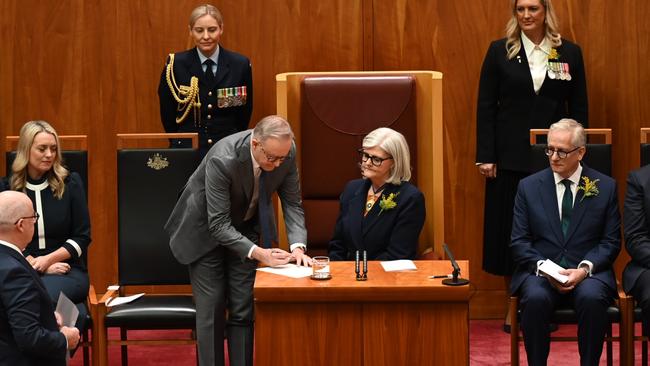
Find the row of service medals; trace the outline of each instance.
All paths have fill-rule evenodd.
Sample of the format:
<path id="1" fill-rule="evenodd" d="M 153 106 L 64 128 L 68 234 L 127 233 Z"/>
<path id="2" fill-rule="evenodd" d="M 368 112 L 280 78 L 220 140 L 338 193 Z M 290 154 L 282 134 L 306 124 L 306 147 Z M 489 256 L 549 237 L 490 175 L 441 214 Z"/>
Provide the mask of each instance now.
<path id="1" fill-rule="evenodd" d="M 246 86 L 238 86 L 240 87 L 222 88 L 217 90 L 217 104 L 218 108 L 225 108 L 232 107 L 241 106 L 246 104 L 247 94 Z"/>
<path id="2" fill-rule="evenodd" d="M 554 79 L 570 81 L 572 78 L 569 72 L 569 64 L 564 62 L 548 61 L 547 63 L 548 75 L 550 79 Z"/>

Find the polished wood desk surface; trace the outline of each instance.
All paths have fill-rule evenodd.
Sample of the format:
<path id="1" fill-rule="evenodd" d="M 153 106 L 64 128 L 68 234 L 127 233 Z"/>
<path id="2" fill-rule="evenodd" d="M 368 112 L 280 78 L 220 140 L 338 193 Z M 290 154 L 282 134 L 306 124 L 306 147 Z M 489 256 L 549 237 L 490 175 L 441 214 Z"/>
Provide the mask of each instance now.
<path id="1" fill-rule="evenodd" d="M 335 302 L 356 302 L 393 301 L 399 302 L 410 301 L 433 301 L 448 302 L 469 301 L 469 286 L 447 286 L 442 284 L 442 279 L 430 279 L 429 276 L 450 274 L 453 270 L 451 264 L 448 260 L 414 261 L 417 267 L 416 271 L 385 272 L 379 261 L 368 261 L 368 279 L 364 281 L 357 281 L 354 268 L 354 262 L 350 261 L 342 262 L 330 262 L 330 269 L 332 279 L 323 281 L 313 280 L 308 277 L 296 279 L 269 273 L 258 271 L 255 282 L 254 291 L 255 300 L 259 302 L 300 302 L 304 301 Z M 461 277 L 469 279 L 469 268 L 468 261 L 457 261 L 461 270 Z"/>

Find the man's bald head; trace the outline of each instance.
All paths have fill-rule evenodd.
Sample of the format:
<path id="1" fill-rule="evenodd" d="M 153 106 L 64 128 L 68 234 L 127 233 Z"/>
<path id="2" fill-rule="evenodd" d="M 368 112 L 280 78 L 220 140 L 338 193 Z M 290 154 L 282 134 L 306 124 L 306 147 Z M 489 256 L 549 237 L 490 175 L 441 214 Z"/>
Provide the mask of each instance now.
<path id="1" fill-rule="evenodd" d="M 8 241 L 23 250 L 31 240 L 33 234 L 34 220 L 22 220 L 18 225 L 16 224 L 20 219 L 34 215 L 34 211 L 31 201 L 28 196 L 21 192 L 13 191 L 0 192 L 0 240 Z"/>
<path id="2" fill-rule="evenodd" d="M 29 216 L 33 214 L 32 204 L 29 198 L 23 193 L 15 191 L 4 191 L 0 193 L 0 225 L 5 227 L 8 225 L 12 225 L 22 217 Z"/>

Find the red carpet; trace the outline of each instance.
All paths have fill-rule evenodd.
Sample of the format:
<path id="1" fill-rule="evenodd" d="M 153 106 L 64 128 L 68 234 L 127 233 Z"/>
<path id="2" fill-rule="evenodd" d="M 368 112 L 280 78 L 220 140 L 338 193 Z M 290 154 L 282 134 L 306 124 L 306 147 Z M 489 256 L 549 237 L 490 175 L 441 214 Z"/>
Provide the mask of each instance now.
<path id="1" fill-rule="evenodd" d="M 470 324 L 470 365 L 475 366 L 487 366 L 510 365 L 510 356 L 509 335 L 501 330 L 502 320 L 472 320 Z M 196 364 L 195 348 L 191 346 L 129 346 L 129 364 L 138 366 L 161 365 L 188 366 Z M 569 342 L 557 342 L 551 344 L 551 350 L 548 365 L 579 365 L 579 360 L 577 343 Z M 118 346 L 110 346 L 109 351 L 109 366 L 120 365 L 120 350 Z M 180 331 L 153 331 L 160 337 L 166 336 L 173 337 L 185 336 L 188 332 Z M 575 326 L 561 326 L 555 335 L 575 335 L 576 331 Z M 70 366 L 79 366 L 83 365 L 81 349 L 71 361 Z M 641 353 L 641 347 L 640 342 L 636 342 L 635 347 L 636 365 L 640 365 Z M 618 343 L 613 343 L 614 365 L 619 365 L 619 350 Z M 523 342 L 520 346 L 520 365 L 527 365 Z M 119 333 L 115 330 L 111 329 L 108 336 L 112 339 L 118 339 Z M 137 339 L 138 331 L 129 332 L 129 338 Z M 601 359 L 601 365 L 606 365 L 605 348 Z M 640 335 L 640 325 L 637 325 L 636 333 Z M 615 325 L 614 334 L 618 333 L 617 325 Z"/>

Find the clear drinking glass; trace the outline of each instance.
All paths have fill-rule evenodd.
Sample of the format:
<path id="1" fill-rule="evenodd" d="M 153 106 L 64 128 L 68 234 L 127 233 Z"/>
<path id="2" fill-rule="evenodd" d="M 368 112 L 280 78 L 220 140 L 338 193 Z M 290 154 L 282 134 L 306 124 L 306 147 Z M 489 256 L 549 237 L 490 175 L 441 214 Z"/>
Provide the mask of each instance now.
<path id="1" fill-rule="evenodd" d="M 316 256 L 312 258 L 313 262 L 312 264 L 313 272 L 312 278 L 316 279 L 326 279 L 330 277 L 330 261 L 329 257 L 325 256 Z"/>

